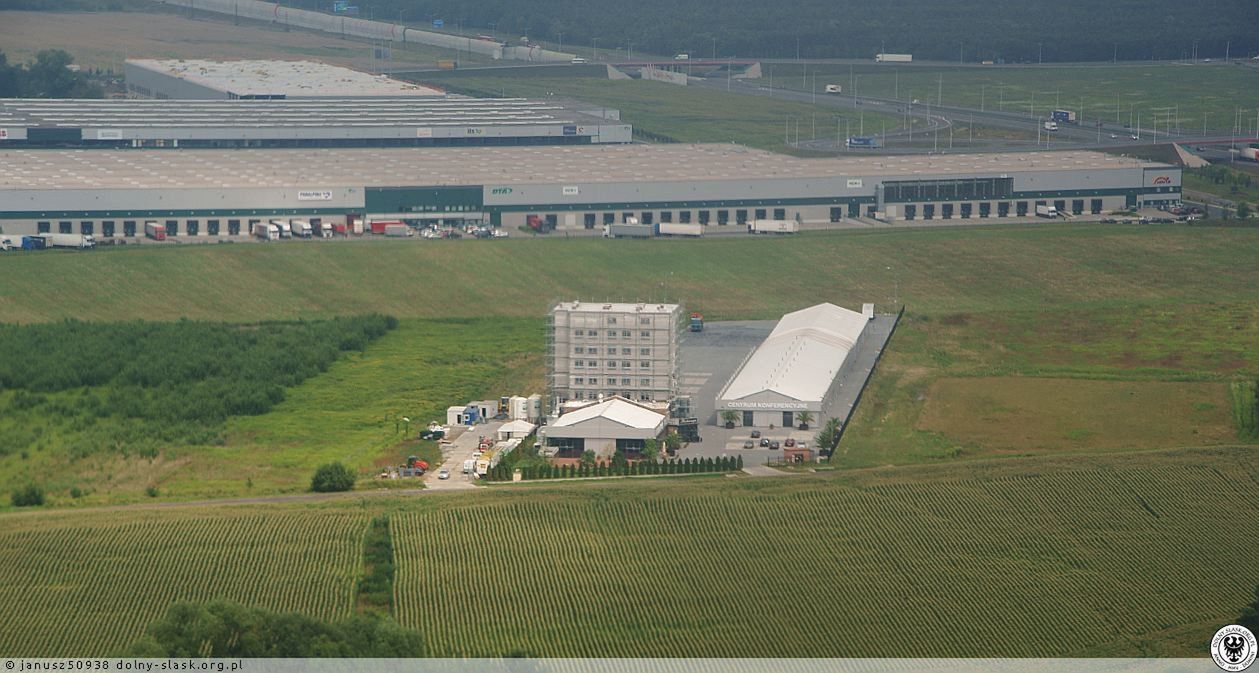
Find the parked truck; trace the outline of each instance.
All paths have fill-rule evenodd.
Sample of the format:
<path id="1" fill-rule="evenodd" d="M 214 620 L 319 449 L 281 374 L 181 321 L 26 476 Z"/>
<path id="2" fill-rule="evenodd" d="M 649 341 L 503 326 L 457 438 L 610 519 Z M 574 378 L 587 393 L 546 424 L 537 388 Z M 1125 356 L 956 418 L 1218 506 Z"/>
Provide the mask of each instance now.
<path id="1" fill-rule="evenodd" d="M 694 332 L 702 332 L 704 328 L 704 322 L 703 315 L 699 313 L 692 313 L 690 316 L 689 331 Z"/>
<path id="2" fill-rule="evenodd" d="M 1071 110 L 1054 110 L 1051 115 L 1051 117 L 1055 122 L 1064 123 L 1077 124 L 1078 120 L 1076 112 Z"/>
<path id="3" fill-rule="evenodd" d="M 752 220 L 748 226 L 749 233 L 758 234 L 785 234 L 798 233 L 799 229 L 798 223 L 793 220 Z"/>
<path id="4" fill-rule="evenodd" d="M 332 238 L 334 233 L 334 225 L 329 222 L 324 222 L 319 225 L 319 233 L 322 238 L 327 239 Z"/>
<path id="5" fill-rule="evenodd" d="M 390 223 L 385 227 L 384 234 L 385 236 L 394 237 L 406 237 L 411 236 L 413 232 L 410 227 L 403 223 Z"/>
<path id="6" fill-rule="evenodd" d="M 162 241 L 166 239 L 166 233 L 164 225 L 154 221 L 146 221 L 144 227 L 145 236 L 153 240 Z"/>
<path id="7" fill-rule="evenodd" d="M 880 147 L 879 138 L 872 136 L 852 136 L 846 139 L 846 146 L 849 148 L 861 148 L 876 149 Z"/>
<path id="8" fill-rule="evenodd" d="M 21 248 L 28 251 L 33 250 L 45 250 L 46 244 L 44 236 L 40 235 L 41 236 L 23 236 L 21 240 Z"/>
<path id="9" fill-rule="evenodd" d="M 277 219 L 270 220 L 270 224 L 274 225 L 279 230 L 279 238 L 284 239 L 291 238 L 293 234 L 291 226 L 287 221 Z"/>
<path id="10" fill-rule="evenodd" d="M 875 57 L 876 62 L 912 62 L 912 54 L 877 53 Z"/>
<path id="11" fill-rule="evenodd" d="M 258 222 L 253 225 L 252 235 L 261 240 L 277 240 L 280 236 L 279 229 L 275 224 Z"/>
<path id="12" fill-rule="evenodd" d="M 1045 131 L 1058 131 L 1059 127 L 1057 122 L 1052 120 L 1048 120 L 1043 123 L 1043 127 Z"/>
<path id="13" fill-rule="evenodd" d="M 660 222 L 658 233 L 663 236 L 677 236 L 700 237 L 703 235 L 703 225 L 698 223 L 686 223 Z"/>
<path id="14" fill-rule="evenodd" d="M 653 236 L 653 227 L 650 225 L 643 224 L 636 218 L 627 218 L 625 222 L 608 224 L 604 225 L 604 229 L 603 236 L 607 238 L 649 238 Z"/>
<path id="15" fill-rule="evenodd" d="M 87 249 L 95 247 L 95 240 L 92 235 L 78 234 L 47 233 L 43 235 L 45 242 L 45 246 L 49 248 L 62 248 Z"/>
<path id="16" fill-rule="evenodd" d="M 1058 213 L 1056 207 L 1049 205 L 1041 205 L 1039 204 L 1035 206 L 1035 213 L 1037 217 L 1054 218 L 1058 218 Z"/>
<path id="17" fill-rule="evenodd" d="M 311 224 L 304 220 L 295 219 L 291 221 L 292 235 L 297 238 L 311 238 L 313 234 L 313 229 Z"/>
<path id="18" fill-rule="evenodd" d="M 16 249 L 21 247 L 21 241 L 20 237 L 16 237 L 0 235 L 0 251 L 5 251 L 5 252 Z"/>
<path id="19" fill-rule="evenodd" d="M 1252 143 L 1239 149 L 1241 150 L 1239 155 L 1242 159 L 1254 162 L 1259 161 L 1259 144 Z"/>

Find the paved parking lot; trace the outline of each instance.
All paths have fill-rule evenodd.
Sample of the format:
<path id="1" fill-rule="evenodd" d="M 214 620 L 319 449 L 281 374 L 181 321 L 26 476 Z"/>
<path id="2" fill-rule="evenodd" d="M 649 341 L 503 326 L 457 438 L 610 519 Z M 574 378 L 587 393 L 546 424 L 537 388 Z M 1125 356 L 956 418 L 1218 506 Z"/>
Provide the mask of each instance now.
<path id="1" fill-rule="evenodd" d="M 771 332 L 777 321 L 708 322 L 703 333 L 686 333 L 681 345 L 680 368 L 680 393 L 691 397 L 693 415 L 699 419 L 701 442 L 688 445 L 679 453 L 679 457 L 712 457 L 742 455 L 746 467 L 781 459 L 781 451 L 761 447 L 759 438 L 752 449 L 743 448 L 752 430 L 759 430 L 763 438 L 779 441 L 780 447 L 788 437 L 811 445 L 818 428 L 829 418 L 838 417 L 846 424 L 854 409 L 859 395 L 889 338 L 897 319 L 895 315 L 879 315 L 871 322 L 857 349 L 852 352 L 839 374 L 839 391 L 807 431 L 778 427 L 753 428 L 738 426 L 730 430 L 718 424 L 715 400 L 721 389 L 747 357 Z"/>
<path id="2" fill-rule="evenodd" d="M 434 467 L 424 476 L 425 488 L 436 490 L 453 490 L 474 488 L 475 477 L 463 473 L 463 462 L 474 457 L 480 435 L 494 436 L 502 422 L 490 422 L 464 429 L 452 427 L 452 442 L 442 444 L 442 464 Z M 438 479 L 438 473 L 443 467 L 449 470 L 451 478 L 444 480 Z"/>

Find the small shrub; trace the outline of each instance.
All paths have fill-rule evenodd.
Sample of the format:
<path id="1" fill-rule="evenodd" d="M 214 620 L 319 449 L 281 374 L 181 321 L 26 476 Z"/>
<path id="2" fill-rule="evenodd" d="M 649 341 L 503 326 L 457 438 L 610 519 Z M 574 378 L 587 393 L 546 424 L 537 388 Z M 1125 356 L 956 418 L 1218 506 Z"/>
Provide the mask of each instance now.
<path id="1" fill-rule="evenodd" d="M 82 498 L 83 494 L 82 490 L 79 487 L 75 486 L 69 490 L 69 494 L 72 498 L 77 499 Z"/>
<path id="2" fill-rule="evenodd" d="M 25 487 L 14 490 L 11 495 L 12 504 L 16 507 L 43 506 L 44 502 L 44 492 L 41 486 L 30 484 Z"/>
<path id="3" fill-rule="evenodd" d="M 338 492 L 351 490 L 354 486 L 356 476 L 350 469 L 340 462 L 333 462 L 319 467 L 312 478 L 311 490 L 317 492 Z"/>
<path id="4" fill-rule="evenodd" d="M 145 494 L 151 498 L 156 498 L 159 494 L 157 487 L 151 485 L 145 488 Z"/>

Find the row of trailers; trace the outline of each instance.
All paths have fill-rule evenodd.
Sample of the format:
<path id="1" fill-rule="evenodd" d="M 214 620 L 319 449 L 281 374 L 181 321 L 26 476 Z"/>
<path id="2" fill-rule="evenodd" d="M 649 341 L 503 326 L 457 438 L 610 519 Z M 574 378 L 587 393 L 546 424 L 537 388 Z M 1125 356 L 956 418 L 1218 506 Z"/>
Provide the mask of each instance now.
<path id="1" fill-rule="evenodd" d="M 672 222 L 644 223 L 635 218 L 631 217 L 620 223 L 608 223 L 603 226 L 603 237 L 608 238 L 694 237 L 703 237 L 706 225 L 698 223 L 678 223 Z M 751 234 L 793 234 L 799 232 L 799 223 L 793 220 L 754 220 L 747 223 L 747 232 Z"/>

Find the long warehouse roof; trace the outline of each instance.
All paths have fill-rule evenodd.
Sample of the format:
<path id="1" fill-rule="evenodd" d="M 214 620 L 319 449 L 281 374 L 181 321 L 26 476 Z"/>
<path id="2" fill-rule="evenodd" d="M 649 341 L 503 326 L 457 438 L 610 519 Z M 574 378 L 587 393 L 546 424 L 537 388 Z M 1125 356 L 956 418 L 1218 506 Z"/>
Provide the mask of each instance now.
<path id="1" fill-rule="evenodd" d="M 868 324 L 868 318 L 860 313 L 827 303 L 823 303 L 785 315 L 761 345 L 756 349 L 732 378 L 720 396 L 722 401 L 733 402 L 761 393 L 772 392 L 800 402 L 818 402 L 822 400 L 847 357 Z"/>
<path id="2" fill-rule="evenodd" d="M 191 59 L 128 59 L 126 64 L 184 80 L 208 88 L 241 96 L 269 95 L 306 96 L 441 96 L 444 92 L 435 88 L 313 61 L 253 60 L 216 61 Z"/>
<path id="3" fill-rule="evenodd" d="M 658 144 L 570 146 L 500 146 L 453 148 L 356 148 L 193 150 L 77 149 L 0 150 L 0 189 L 44 189 L 263 188 L 312 186 L 403 186 L 627 183 L 830 178 L 880 176 L 908 179 L 946 175 L 988 175 L 1039 171 L 1159 167 L 1163 164 L 1087 151 L 1033 153 L 914 155 L 803 159 L 732 145 Z"/>
<path id="4" fill-rule="evenodd" d="M 0 100 L 0 127 L 85 128 L 207 128 L 322 127 L 473 126 L 578 123 L 596 124 L 605 121 L 584 115 L 562 104 L 517 98 L 501 99 L 478 99 L 458 96 L 431 98 L 396 98 L 248 100 L 103 100 L 13 99 Z"/>

